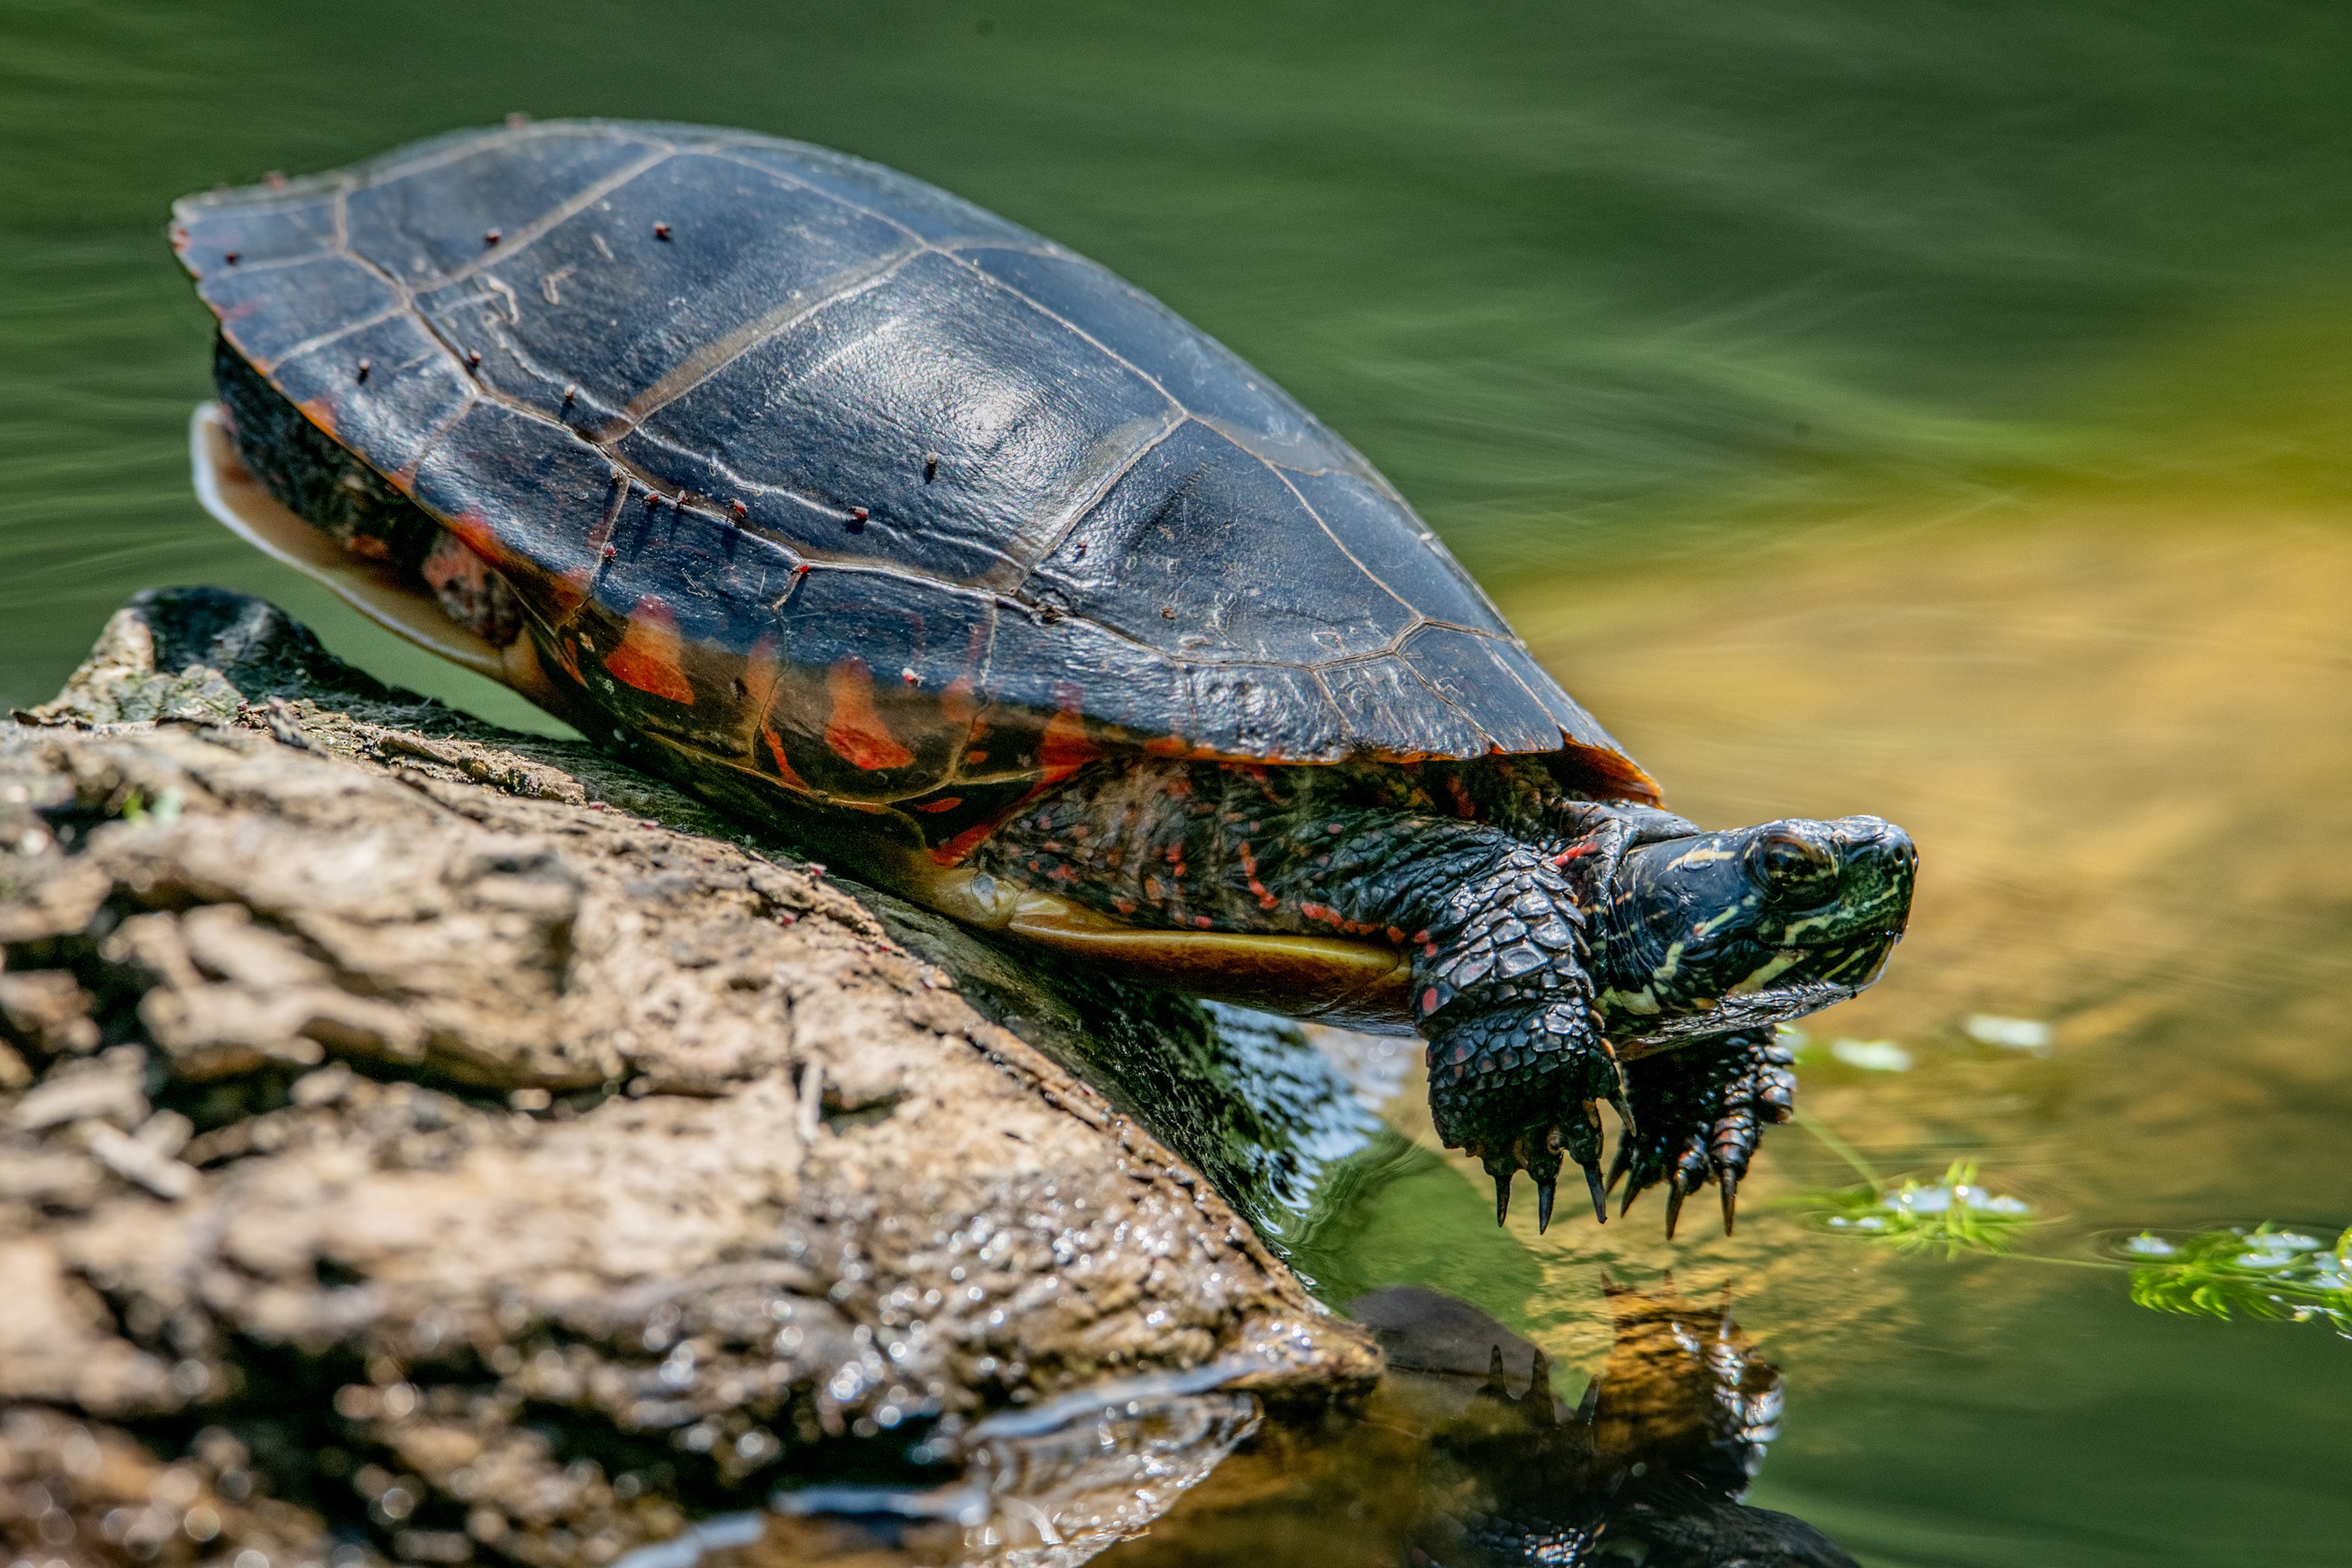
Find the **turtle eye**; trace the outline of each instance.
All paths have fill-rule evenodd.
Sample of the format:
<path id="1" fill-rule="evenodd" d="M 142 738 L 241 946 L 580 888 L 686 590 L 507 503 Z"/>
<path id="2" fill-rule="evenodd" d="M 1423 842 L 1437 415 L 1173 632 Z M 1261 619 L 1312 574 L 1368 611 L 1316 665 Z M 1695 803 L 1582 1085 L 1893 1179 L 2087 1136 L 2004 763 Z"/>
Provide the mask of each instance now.
<path id="1" fill-rule="evenodd" d="M 1826 897 L 1835 885 L 1839 863 L 1830 848 L 1809 836 L 1782 830 L 1763 837 L 1751 852 L 1751 865 L 1771 898 L 1783 902 L 1816 902 Z"/>

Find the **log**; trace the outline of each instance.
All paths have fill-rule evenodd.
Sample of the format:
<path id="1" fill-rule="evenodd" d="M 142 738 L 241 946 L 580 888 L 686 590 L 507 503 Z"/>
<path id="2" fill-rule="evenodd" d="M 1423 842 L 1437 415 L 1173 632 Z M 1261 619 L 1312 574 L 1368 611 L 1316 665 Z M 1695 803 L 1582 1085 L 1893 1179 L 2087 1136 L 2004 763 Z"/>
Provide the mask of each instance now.
<path id="1" fill-rule="evenodd" d="M 344 667 L 279 610 L 217 589 L 147 592 L 117 614 L 63 694 L 0 731 L 0 1542 L 33 1562 L 352 1565 L 362 1561 L 600 1565 L 690 1531 L 787 1531 L 860 1502 L 827 1479 L 853 1474 L 936 1542 L 929 1560 L 994 1561 L 1058 1541 L 1067 1563 L 1142 1525 L 1247 1431 L 1263 1399 L 1326 1398 L 1366 1387 L 1380 1369 L 1370 1340 L 1318 1305 L 1213 1185 L 1133 1116 L 1134 1077 L 1119 1106 L 1063 1064 L 1131 1060 L 1139 1000 L 1068 983 L 792 855 L 780 837 L 714 814 L 604 749 L 502 731 Z M 1237 1161 L 1235 1126 L 1193 1106 L 1208 1163 Z M 749 1525 L 725 1520 L 781 1489 L 776 1510 Z"/>

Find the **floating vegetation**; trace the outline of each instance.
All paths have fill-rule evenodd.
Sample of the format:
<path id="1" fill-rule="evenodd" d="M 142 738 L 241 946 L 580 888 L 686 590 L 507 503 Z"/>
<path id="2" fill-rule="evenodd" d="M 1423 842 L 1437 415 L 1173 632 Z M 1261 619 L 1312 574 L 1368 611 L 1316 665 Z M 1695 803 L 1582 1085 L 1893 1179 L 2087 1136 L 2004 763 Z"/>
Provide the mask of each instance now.
<path id="1" fill-rule="evenodd" d="M 2226 1320 L 2324 1321 L 2344 1336 L 2352 1338 L 2352 1226 L 2329 1242 L 2317 1236 L 2265 1222 L 2167 1237 L 2146 1229 L 2112 1244 L 2102 1258 L 2063 1258 L 2017 1251 L 2025 1232 L 2042 1223 L 2026 1199 L 1994 1192 L 1981 1183 L 1976 1161 L 1954 1161 L 1938 1182 L 1891 1184 L 1878 1175 L 1856 1149 L 1817 1119 L 1801 1111 L 1796 1120 L 1863 1177 L 1861 1184 L 1802 1199 L 1821 1229 L 1862 1237 L 1905 1253 L 1938 1252 L 1948 1261 L 1965 1253 L 2066 1267 L 2129 1269 L 2130 1300 L 2149 1310 Z"/>
<path id="2" fill-rule="evenodd" d="M 1963 1021 L 1962 1029 L 1971 1038 L 1982 1044 L 2043 1056 L 2051 1055 L 2053 1035 L 2050 1024 L 2038 1020 L 1975 1013 Z"/>
<path id="3" fill-rule="evenodd" d="M 1916 1063 L 1911 1052 L 1897 1042 L 1886 1039 L 1868 1040 L 1840 1038 L 1830 1044 L 1830 1055 L 1843 1063 L 1867 1070 L 1901 1072 L 1909 1070 Z"/>
<path id="4" fill-rule="evenodd" d="M 1904 1251 L 1941 1250 L 1948 1259 L 1968 1251 L 1999 1255 L 2011 1251 L 2024 1230 L 2035 1223 L 2032 1205 L 2021 1198 L 1993 1193 L 1979 1184 L 1976 1163 L 1957 1160 L 1937 1184 L 1924 1184 L 1907 1179 L 1891 1192 L 1878 1184 L 1826 1196 L 1836 1207 L 1820 1217 L 1824 1228 L 1864 1235 Z"/>
<path id="5" fill-rule="evenodd" d="M 2325 1320 L 2339 1332 L 2352 1337 L 2352 1228 L 2347 1228 L 2330 1244 L 2307 1233 L 2264 1225 L 2209 1230 L 2174 1240 L 2144 1231 L 2121 1242 L 2116 1249 L 2133 1264 L 2130 1289 L 2135 1303 L 2156 1310 L 2226 1319 L 2238 1317 L 2299 1321 Z"/>

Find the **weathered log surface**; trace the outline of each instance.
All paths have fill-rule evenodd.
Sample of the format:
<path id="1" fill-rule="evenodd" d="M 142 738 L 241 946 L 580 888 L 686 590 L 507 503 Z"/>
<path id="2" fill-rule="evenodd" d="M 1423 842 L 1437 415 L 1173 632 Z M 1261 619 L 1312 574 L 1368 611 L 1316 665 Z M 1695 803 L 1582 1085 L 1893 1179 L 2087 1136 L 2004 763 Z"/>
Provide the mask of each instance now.
<path id="1" fill-rule="evenodd" d="M 0 1538 L 30 1561 L 317 1563 L 359 1556 L 601 1564 L 709 1510 L 755 1506 L 779 1480 L 894 1465 L 917 1433 L 950 1480 L 971 1422 L 1114 1377 L 1213 1367 L 1187 1384 L 1278 1391 L 1360 1386 L 1378 1368 L 1366 1338 L 1324 1313 L 1208 1184 L 1094 1089 L 966 1002 L 955 971 L 970 970 L 1000 1002 L 1021 990 L 1004 955 L 933 926 L 911 955 L 851 893 L 590 747 L 501 732 L 344 668 L 262 602 L 193 589 L 144 595 L 119 615 L 63 696 L 0 735 Z M 1078 1026 L 1048 998 L 1031 1009 L 1047 1032 Z"/>

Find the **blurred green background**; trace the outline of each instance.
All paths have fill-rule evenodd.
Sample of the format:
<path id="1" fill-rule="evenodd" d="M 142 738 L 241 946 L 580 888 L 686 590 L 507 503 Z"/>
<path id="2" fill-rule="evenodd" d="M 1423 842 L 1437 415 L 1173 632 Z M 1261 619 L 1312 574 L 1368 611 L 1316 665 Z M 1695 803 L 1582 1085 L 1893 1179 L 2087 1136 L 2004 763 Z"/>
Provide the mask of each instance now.
<path id="1" fill-rule="evenodd" d="M 1389 473 L 1578 693 L 1703 818 L 1877 809 L 1915 828 L 1927 866 L 1911 940 L 1848 1031 L 1899 1037 L 1918 1063 L 1898 1077 L 1810 1058 L 1805 1097 L 1891 1173 L 1976 1154 L 2060 1222 L 2057 1252 L 2119 1226 L 2351 1219 L 2352 791 L 2352 15 L 2339 5 L 1693 0 L 1679 4 L 860 4 L 9 0 L 0 10 L 0 700 L 47 697 L 128 592 L 158 582 L 216 582 L 276 597 L 357 663 L 509 721 L 540 722 L 512 697 L 401 645 L 207 521 L 188 493 L 184 423 L 206 388 L 209 328 L 162 238 L 170 200 L 192 189 L 320 169 L 509 111 L 676 119 L 742 126 L 845 148 L 940 184 L 1087 253 L 1152 291 L 1282 382 Z M 1654 1205 L 1608 1229 L 1475 1230 L 1486 1198 L 1433 1153 L 1346 1216 L 1359 1283 L 1442 1281 L 1587 1364 L 1598 1354 L 1597 1270 L 1728 1288 L 1791 1378 L 1791 1415 L 1758 1498 L 1810 1517 L 1873 1564 L 2352 1563 L 2345 1487 L 2352 1348 L 2317 1328 L 2159 1319 L 2088 1271 L 1887 1259 L 1771 1208 L 1843 1169 L 1790 1131 L 1769 1144 L 1738 1244 L 1656 1245 Z M 2052 1056 L 1974 1046 L 1957 1024 L 1978 1008 L 2054 1021 Z M 1185 1558 L 1179 1519 L 1155 1548 Z"/>
<path id="2" fill-rule="evenodd" d="M 179 428 L 205 385 L 205 323 L 159 237 L 171 198 L 216 183 L 329 167 L 421 135 L 517 111 L 674 118 L 740 125 L 847 148 L 935 181 L 1087 252 L 1160 296 L 1288 386 L 1381 466 L 1483 577 L 1586 564 L 1598 550 L 1656 551 L 1763 510 L 1815 515 L 1885 486 L 1965 500 L 2024 473 L 2165 466 L 2177 426 L 2213 416 L 2203 339 L 2266 334 L 2263 394 L 2284 408 L 2315 378 L 2340 408 L 2340 356 L 2304 353 L 2311 337 L 2352 343 L 2325 291 L 2352 250 L 2352 26 L 2328 4 L 943 4 L 271 3 L 10 0 L 0 21 L 0 697 L 45 696 L 126 586 L 196 575 L 264 582 L 184 501 Z M 2242 460 L 2341 462 L 2258 431 Z M 341 640 L 354 634 L 314 595 L 300 605 Z"/>

